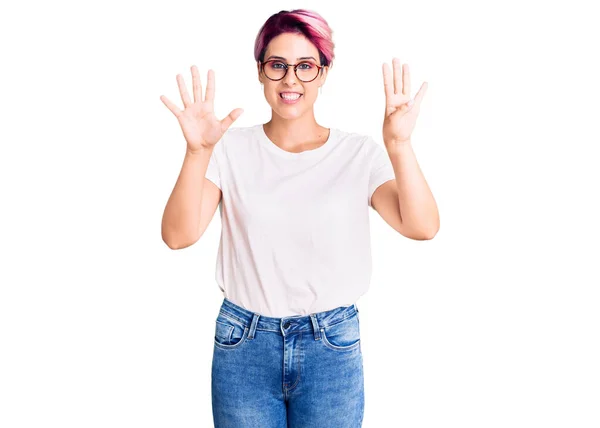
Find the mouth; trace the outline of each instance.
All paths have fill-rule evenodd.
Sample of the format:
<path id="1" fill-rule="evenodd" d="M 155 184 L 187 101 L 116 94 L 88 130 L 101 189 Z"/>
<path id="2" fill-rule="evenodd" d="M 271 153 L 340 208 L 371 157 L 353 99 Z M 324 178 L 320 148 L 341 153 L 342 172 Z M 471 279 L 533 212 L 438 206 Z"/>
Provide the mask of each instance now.
<path id="1" fill-rule="evenodd" d="M 282 92 L 278 94 L 282 100 L 287 103 L 293 103 L 299 100 L 303 95 L 303 94 L 298 93 L 286 92 Z"/>
<path id="2" fill-rule="evenodd" d="M 284 94 L 290 96 L 295 96 L 302 95 L 302 93 L 292 92 L 281 92 L 279 93 L 280 97 L 283 97 Z"/>

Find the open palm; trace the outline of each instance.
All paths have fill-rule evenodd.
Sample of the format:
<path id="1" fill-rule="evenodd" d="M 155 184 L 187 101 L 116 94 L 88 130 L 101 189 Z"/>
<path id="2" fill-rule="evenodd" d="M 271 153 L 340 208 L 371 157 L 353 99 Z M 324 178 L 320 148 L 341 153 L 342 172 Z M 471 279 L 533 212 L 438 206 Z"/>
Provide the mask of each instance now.
<path id="1" fill-rule="evenodd" d="M 201 149 L 214 146 L 221 138 L 225 132 L 238 117 L 243 113 L 243 109 L 239 108 L 235 109 L 227 116 L 223 120 L 219 120 L 214 113 L 215 76 L 213 70 L 208 70 L 206 94 L 202 101 L 202 86 L 197 67 L 194 64 L 191 68 L 192 73 L 194 101 L 190 98 L 181 74 L 177 74 L 177 81 L 184 107 L 183 112 L 163 95 L 159 98 L 176 117 L 180 125 L 187 143 L 189 151 L 195 152 Z"/>
<path id="2" fill-rule="evenodd" d="M 386 144 L 401 144 L 410 140 L 419 112 L 421 103 L 427 88 L 427 82 L 424 82 L 416 95 L 414 100 L 411 100 L 411 85 L 408 64 L 406 64 L 402 67 L 399 59 L 393 57 L 393 64 L 394 74 L 392 79 L 388 64 L 384 63 L 382 68 L 383 74 L 385 97 L 385 110 L 383 126 L 383 137 Z"/>

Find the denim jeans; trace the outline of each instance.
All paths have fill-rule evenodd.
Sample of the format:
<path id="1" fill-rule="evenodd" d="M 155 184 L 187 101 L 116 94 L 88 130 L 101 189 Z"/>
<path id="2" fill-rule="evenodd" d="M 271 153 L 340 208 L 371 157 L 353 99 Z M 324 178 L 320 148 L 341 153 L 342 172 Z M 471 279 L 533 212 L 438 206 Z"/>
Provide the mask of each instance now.
<path id="1" fill-rule="evenodd" d="M 216 320 L 211 378 L 213 420 L 216 428 L 354 428 L 363 426 L 364 402 L 363 358 L 361 349 L 358 310 L 355 304 L 303 316 L 267 317 L 243 308 L 224 298 Z"/>

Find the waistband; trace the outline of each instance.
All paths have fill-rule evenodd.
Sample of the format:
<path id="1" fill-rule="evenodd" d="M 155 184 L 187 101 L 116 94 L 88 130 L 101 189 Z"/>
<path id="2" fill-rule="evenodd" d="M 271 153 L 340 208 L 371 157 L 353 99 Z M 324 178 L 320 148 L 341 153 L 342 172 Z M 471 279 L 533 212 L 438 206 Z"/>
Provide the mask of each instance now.
<path id="1" fill-rule="evenodd" d="M 249 337 L 253 337 L 255 330 L 263 330 L 280 332 L 283 336 L 303 331 L 310 331 L 314 332 L 316 337 L 320 337 L 319 330 L 338 323 L 354 315 L 359 312 L 356 303 L 349 306 L 341 306 L 327 311 L 319 312 L 307 315 L 301 315 L 281 317 L 270 317 L 253 312 L 236 304 L 224 297 L 220 310 L 220 314 L 234 319 L 241 323 L 244 327 L 248 327 L 250 332 Z"/>

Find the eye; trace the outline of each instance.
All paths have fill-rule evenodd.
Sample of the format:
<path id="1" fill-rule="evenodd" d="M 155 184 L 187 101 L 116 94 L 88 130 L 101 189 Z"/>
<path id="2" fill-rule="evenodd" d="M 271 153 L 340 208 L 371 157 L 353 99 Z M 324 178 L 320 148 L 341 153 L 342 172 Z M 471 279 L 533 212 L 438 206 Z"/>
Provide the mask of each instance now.
<path id="1" fill-rule="evenodd" d="M 312 69 L 313 68 L 313 64 L 309 62 L 304 62 L 300 64 L 299 64 L 298 68 L 306 70 Z M 305 66 L 307 67 L 304 67 Z"/>
<path id="2" fill-rule="evenodd" d="M 280 62 L 272 62 L 271 65 L 272 68 L 277 69 L 285 68 L 287 66 L 284 63 Z"/>

